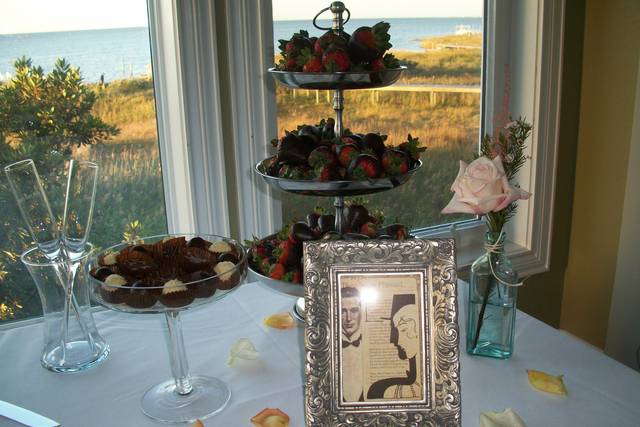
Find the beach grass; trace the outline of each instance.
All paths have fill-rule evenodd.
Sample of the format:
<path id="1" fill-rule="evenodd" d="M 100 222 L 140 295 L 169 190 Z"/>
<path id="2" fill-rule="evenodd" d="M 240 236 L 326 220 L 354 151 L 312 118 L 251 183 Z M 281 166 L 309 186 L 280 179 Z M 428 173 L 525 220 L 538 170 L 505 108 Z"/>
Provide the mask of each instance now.
<path id="1" fill-rule="evenodd" d="M 370 207 L 384 209 L 388 221 L 399 221 L 411 227 L 423 227 L 467 218 L 463 216 L 444 216 L 439 213 L 450 197 L 449 187 L 458 170 L 458 160 L 472 160 L 478 150 L 480 127 L 480 93 L 439 93 L 434 97 L 428 92 L 366 91 L 345 91 L 345 126 L 356 132 L 380 132 L 388 135 L 389 144 L 396 145 L 405 140 L 409 132 L 428 148 L 422 157 L 424 165 L 409 182 L 395 190 L 366 197 Z M 94 146 L 75 149 L 74 157 L 93 160 L 101 165 L 101 175 L 91 241 L 101 246 L 117 242 L 132 234 L 147 235 L 166 232 L 166 225 L 160 156 L 158 145 L 152 80 L 143 77 L 111 82 L 105 85 L 90 84 L 98 96 L 93 112 L 108 123 L 115 125 L 122 131 L 115 139 Z M 425 41 L 425 52 L 395 52 L 401 62 L 409 67 L 400 83 L 421 85 L 430 84 L 479 86 L 480 80 L 481 50 L 463 47 L 431 48 L 437 45 L 480 45 L 481 37 L 454 36 Z M 302 123 L 316 123 L 321 119 L 333 116 L 331 93 L 288 89 L 277 85 L 278 136 Z M 41 314 L 35 287 L 23 285 L 28 279 L 23 272 L 3 270 L 4 258 L 0 257 L 0 319 L 19 319 Z M 331 212 L 333 200 L 280 194 L 285 220 L 301 218 L 318 204 L 323 204 Z M 9 315 L 3 314 L 1 303 L 7 307 L 15 302 L 21 305 Z M 13 256 L 22 248 L 1 248 Z"/>

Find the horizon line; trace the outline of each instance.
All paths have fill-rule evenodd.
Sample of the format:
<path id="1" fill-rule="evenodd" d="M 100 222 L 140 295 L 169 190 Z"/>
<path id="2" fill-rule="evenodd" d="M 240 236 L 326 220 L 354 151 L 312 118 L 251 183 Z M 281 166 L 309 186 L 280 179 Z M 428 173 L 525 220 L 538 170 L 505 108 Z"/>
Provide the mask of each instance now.
<path id="1" fill-rule="evenodd" d="M 67 29 L 47 31 L 29 31 L 13 33 L 0 33 L 0 36 L 22 35 L 37 34 L 59 33 L 64 32 L 98 31 L 103 30 L 133 29 L 144 28 L 149 28 L 147 24 L 146 26 L 107 27 L 83 29 Z M 393 17 L 389 18 L 371 17 L 354 18 L 354 20 L 377 19 L 387 20 L 394 19 L 471 19 L 469 18 L 478 19 L 482 19 L 482 16 L 428 16 L 424 17 Z M 274 19 L 273 22 L 284 22 L 307 21 L 307 18 L 287 18 L 283 19 Z M 322 19 L 318 21 L 332 21 L 329 19 Z"/>

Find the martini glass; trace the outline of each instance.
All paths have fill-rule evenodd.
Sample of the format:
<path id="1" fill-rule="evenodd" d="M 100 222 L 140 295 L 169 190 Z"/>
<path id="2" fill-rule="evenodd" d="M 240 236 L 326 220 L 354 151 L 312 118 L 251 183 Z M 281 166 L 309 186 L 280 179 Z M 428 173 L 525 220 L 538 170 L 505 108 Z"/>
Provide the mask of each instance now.
<path id="1" fill-rule="evenodd" d="M 144 413 L 151 418 L 165 422 L 191 422 L 213 416 L 225 408 L 230 399 L 231 393 L 226 384 L 219 379 L 207 376 L 190 374 L 183 338 L 181 322 L 181 313 L 192 308 L 220 300 L 236 289 L 246 276 L 247 270 L 247 259 L 243 247 L 235 240 L 215 235 L 196 235 L 175 234 L 149 237 L 135 241 L 115 245 L 100 253 L 94 254 L 87 267 L 92 274 L 89 280 L 94 300 L 109 309 L 138 315 L 147 314 L 164 314 L 167 326 L 167 341 L 173 378 L 162 382 L 150 388 L 142 397 L 141 406 Z M 183 282 L 185 288 L 175 294 L 163 294 L 164 286 L 137 286 L 135 282 L 124 285 L 110 285 L 94 276 L 100 276 L 99 268 L 105 269 L 105 265 L 100 260 L 111 254 L 120 253 L 129 246 L 137 247 L 135 251 L 156 251 L 158 243 L 176 237 L 183 237 L 187 240 L 196 238 L 205 239 L 210 243 L 225 242 L 230 245 L 236 261 L 233 267 L 215 274 L 209 274 L 197 280 Z M 108 268 L 118 270 L 116 265 Z"/>

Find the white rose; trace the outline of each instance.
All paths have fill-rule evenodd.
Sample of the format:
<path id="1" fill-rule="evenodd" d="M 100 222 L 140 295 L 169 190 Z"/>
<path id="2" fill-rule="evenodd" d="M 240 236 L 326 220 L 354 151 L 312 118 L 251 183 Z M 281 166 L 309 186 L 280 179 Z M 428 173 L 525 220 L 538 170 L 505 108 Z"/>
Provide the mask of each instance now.
<path id="1" fill-rule="evenodd" d="M 491 160 L 484 156 L 474 160 L 469 166 L 461 160 L 458 175 L 450 189 L 455 193 L 448 205 L 443 209 L 441 213 L 466 213 L 482 215 L 492 211 L 496 212 L 505 208 L 514 201 L 520 199 L 526 199 L 530 198 L 530 193 L 511 185 L 506 177 L 500 155 Z"/>

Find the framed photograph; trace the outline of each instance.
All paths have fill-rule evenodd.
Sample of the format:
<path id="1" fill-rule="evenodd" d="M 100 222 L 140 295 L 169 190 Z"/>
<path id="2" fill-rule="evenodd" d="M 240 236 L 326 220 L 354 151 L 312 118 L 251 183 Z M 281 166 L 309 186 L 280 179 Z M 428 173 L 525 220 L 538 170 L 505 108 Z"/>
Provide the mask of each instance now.
<path id="1" fill-rule="evenodd" d="M 412 239 L 404 241 L 377 240 L 359 241 L 322 241 L 305 243 L 304 252 L 306 326 L 305 330 L 306 362 L 305 413 L 307 426 L 460 426 L 461 422 L 455 250 L 453 239 Z"/>

